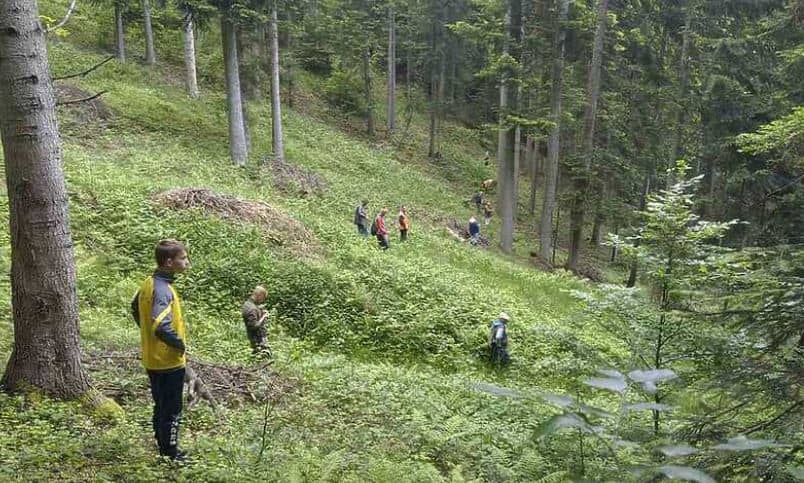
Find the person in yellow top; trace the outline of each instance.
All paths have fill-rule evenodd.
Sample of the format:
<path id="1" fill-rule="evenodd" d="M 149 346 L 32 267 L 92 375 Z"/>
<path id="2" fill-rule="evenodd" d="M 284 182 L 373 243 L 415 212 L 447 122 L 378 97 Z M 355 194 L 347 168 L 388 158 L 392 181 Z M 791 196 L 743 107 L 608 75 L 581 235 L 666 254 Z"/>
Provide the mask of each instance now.
<path id="1" fill-rule="evenodd" d="M 399 212 L 398 217 L 397 224 L 399 229 L 400 235 L 400 241 L 404 241 L 407 240 L 410 227 L 410 219 L 406 212 L 406 206 L 402 205 Z"/>
<path id="2" fill-rule="evenodd" d="M 185 368 L 186 332 L 179 295 L 172 285 L 176 275 L 188 269 L 190 264 L 185 246 L 177 240 L 162 240 L 156 245 L 155 254 L 157 270 L 143 281 L 132 303 L 132 315 L 139 326 L 143 365 L 148 373 L 154 405 L 152 423 L 160 454 L 175 460 L 184 460 L 185 454 L 178 449 L 179 424 L 181 419 Z"/>

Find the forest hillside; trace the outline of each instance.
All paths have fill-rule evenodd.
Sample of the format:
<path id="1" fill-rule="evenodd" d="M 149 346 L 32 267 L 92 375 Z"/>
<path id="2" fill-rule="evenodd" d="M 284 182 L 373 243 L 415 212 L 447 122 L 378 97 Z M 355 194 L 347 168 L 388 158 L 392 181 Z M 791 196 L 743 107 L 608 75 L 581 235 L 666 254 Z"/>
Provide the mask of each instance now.
<path id="1" fill-rule="evenodd" d="M 804 476 L 802 283 L 804 260 L 793 226 L 801 227 L 801 189 L 787 185 L 801 169 L 801 109 L 743 132 L 741 155 L 754 159 L 784 150 L 784 169 L 762 172 L 784 199 L 765 196 L 763 235 L 736 219 L 726 201 L 714 198 L 734 185 L 714 186 L 692 155 L 679 162 L 623 166 L 623 177 L 603 173 L 610 199 L 583 199 L 590 212 L 573 242 L 570 212 L 582 184 L 557 183 L 555 207 L 544 202 L 555 125 L 544 96 L 541 114 L 524 119 L 511 179 L 503 168 L 515 158 L 496 159 L 498 125 L 488 114 L 507 109 L 434 100 L 422 80 L 397 72 L 396 127 L 389 129 L 383 62 L 372 61 L 367 100 L 355 94 L 366 85 L 335 45 L 317 51 L 293 22 L 297 11 L 279 1 L 282 73 L 281 156 L 278 151 L 264 47 L 240 37 L 245 154 L 236 149 L 218 14 L 225 6 L 198 8 L 199 2 L 152 2 L 157 58 L 150 64 L 141 2 L 80 2 L 65 24 L 47 35 L 48 59 L 54 86 L 75 264 L 82 364 L 104 402 L 60 400 L 35 389 L 0 392 L 0 480 L 7 481 L 611 481 L 798 481 Z M 129 305 L 143 278 L 154 270 L 154 244 L 167 237 L 185 242 L 192 267 L 176 281 L 187 323 L 187 358 L 213 397 L 184 405 L 180 438 L 189 461 L 179 464 L 158 458 L 151 428 L 152 402 L 148 378 L 140 363 L 140 334 Z M 611 120 L 630 109 L 610 92 L 601 101 L 609 170 L 663 139 L 658 127 L 614 157 L 628 130 Z M 483 55 L 481 20 L 501 13 L 480 1 L 460 19 L 465 2 L 449 2 L 440 21 L 471 47 L 463 60 Z M 257 284 L 267 288 L 269 358 L 252 355 L 240 307 Z M 355 207 L 365 198 L 371 219 L 383 207 L 389 208 L 390 248 L 382 251 L 374 237 L 360 237 L 353 222 Z M 565 131 L 583 127 L 583 52 L 568 50 L 567 110 L 577 114 Z M 0 279 L 0 360 L 8 360 L 16 348 L 11 276 Z M 198 97 L 188 95 L 179 8 L 194 12 Z M 508 314 L 509 365 L 489 364 L 489 327 L 502 311 Z M 498 95 L 457 65 L 446 64 L 465 84 L 440 85 L 455 99 Z M 570 42 L 591 41 L 596 10 L 579 1 L 570 11 Z M 42 23 L 53 26 L 74 3 L 66 0 L 38 1 Z M 115 54 L 114 13 L 125 6 L 127 61 Z M 495 209 L 489 225 L 470 199 L 487 179 L 496 181 L 485 193 Z M 561 181 L 582 165 L 583 142 L 555 166 Z M 547 220 L 555 233 L 548 257 L 538 235 L 545 208 L 556 212 Z M 394 222 L 400 205 L 406 206 L 412 224 L 408 241 L 401 242 Z M 1 231 L 1 271 L 12 273 L 12 233 Z M 727 127 L 702 133 L 705 150 L 724 140 Z M 481 219 L 481 236 L 476 246 L 465 231 L 470 217 Z M 8 225 L 12 208 L 4 182 L 0 221 Z M 644 172 L 659 185 L 638 202 Z M 322 70 L 311 53 L 328 51 L 332 70 Z M 344 15 L 332 17 L 345 30 L 361 20 Z M 629 78 L 648 90 L 650 71 Z M 396 5 L 410 27 L 416 10 Z M 348 30 L 341 47 L 345 50 L 361 33 Z M 377 107 L 366 131 L 366 104 Z M 573 266 L 572 244 L 585 246 Z"/>

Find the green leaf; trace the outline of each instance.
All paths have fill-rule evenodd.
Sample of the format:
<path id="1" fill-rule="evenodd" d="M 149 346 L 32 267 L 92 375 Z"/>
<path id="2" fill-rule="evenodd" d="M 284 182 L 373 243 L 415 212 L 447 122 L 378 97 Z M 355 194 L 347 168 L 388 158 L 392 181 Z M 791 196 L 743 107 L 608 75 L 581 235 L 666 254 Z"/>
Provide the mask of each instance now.
<path id="1" fill-rule="evenodd" d="M 623 379 L 605 378 L 591 378 L 583 382 L 585 384 L 594 387 L 615 392 L 622 394 L 628 389 L 628 385 Z"/>
<path id="2" fill-rule="evenodd" d="M 677 479 L 689 481 L 694 481 L 700 483 L 716 483 L 714 479 L 701 471 L 690 467 L 670 465 L 666 465 L 658 468 L 658 471 L 671 479 Z"/>
<path id="3" fill-rule="evenodd" d="M 743 434 L 733 438 L 729 438 L 727 442 L 713 446 L 714 449 L 729 451 L 747 451 L 768 448 L 775 448 L 784 446 L 769 440 L 759 440 L 761 439 L 754 440 L 746 438 Z"/>
<path id="4" fill-rule="evenodd" d="M 680 444 L 678 445 L 664 446 L 656 448 L 657 451 L 669 457 L 673 457 L 686 456 L 698 453 L 699 450 L 689 445 L 685 444 Z"/>

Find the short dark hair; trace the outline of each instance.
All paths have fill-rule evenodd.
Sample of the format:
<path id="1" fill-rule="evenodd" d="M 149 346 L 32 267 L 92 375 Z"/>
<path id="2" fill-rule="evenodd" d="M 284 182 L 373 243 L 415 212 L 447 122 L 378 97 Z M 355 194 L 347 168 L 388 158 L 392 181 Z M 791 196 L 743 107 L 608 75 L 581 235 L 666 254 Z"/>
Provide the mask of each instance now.
<path id="1" fill-rule="evenodd" d="M 165 239 L 158 242 L 155 249 L 155 257 L 157 265 L 161 267 L 165 265 L 167 261 L 176 257 L 186 250 L 185 246 L 182 242 L 172 239 Z"/>

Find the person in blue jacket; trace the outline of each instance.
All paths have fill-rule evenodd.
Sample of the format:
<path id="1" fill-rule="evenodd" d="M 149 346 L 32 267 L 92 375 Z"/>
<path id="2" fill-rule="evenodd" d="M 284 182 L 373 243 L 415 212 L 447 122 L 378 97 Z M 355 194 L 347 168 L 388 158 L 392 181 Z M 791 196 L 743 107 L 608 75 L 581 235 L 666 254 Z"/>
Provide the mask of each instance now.
<path id="1" fill-rule="evenodd" d="M 480 225 L 476 218 L 473 215 L 469 220 L 468 230 L 470 237 L 470 242 L 472 245 L 476 245 L 479 243 L 480 231 Z"/>
<path id="2" fill-rule="evenodd" d="M 492 323 L 489 338 L 490 357 L 491 363 L 500 366 L 508 364 L 511 360 L 507 349 L 508 344 L 507 329 L 507 324 L 510 320 L 510 316 L 506 312 L 501 312 L 496 319 Z"/>

